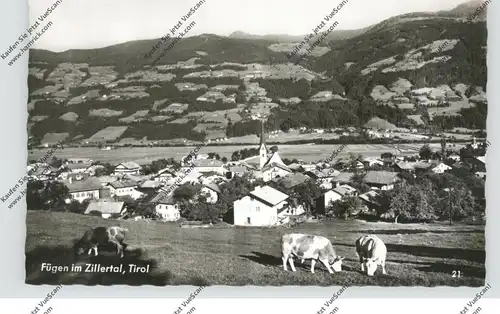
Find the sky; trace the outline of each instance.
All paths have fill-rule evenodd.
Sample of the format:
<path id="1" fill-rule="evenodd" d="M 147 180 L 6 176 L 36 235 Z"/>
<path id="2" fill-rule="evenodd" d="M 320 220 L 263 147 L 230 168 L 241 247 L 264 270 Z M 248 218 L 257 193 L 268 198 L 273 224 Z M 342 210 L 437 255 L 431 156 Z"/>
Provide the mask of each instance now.
<path id="1" fill-rule="evenodd" d="M 133 40 L 159 38 L 169 31 L 200 0 L 87 0 L 83 1 L 63 0 L 39 27 L 41 28 L 50 20 L 52 24 L 37 41 L 34 48 L 51 50 L 57 52 L 73 49 L 86 49 L 103 47 Z M 273 34 L 303 35 L 310 32 L 343 0 L 206 0 L 186 22 L 182 22 L 185 26 L 192 21 L 196 23 L 186 36 L 190 36 L 208 33 L 227 36 L 236 30 L 258 35 Z M 339 24 L 335 29 L 353 29 L 362 28 L 396 15 L 412 12 L 450 10 L 467 0 L 349 0 L 335 17 Z M 56 0 L 30 0 L 30 20 L 33 24 Z"/>

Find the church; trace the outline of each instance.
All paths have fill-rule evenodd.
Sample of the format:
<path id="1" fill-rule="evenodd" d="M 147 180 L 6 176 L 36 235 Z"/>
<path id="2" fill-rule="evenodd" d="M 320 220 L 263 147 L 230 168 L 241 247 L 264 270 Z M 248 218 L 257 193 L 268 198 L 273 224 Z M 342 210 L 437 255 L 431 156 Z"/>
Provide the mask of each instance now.
<path id="1" fill-rule="evenodd" d="M 265 140 L 264 124 L 262 121 L 261 126 L 261 130 L 259 150 L 259 158 L 260 170 L 264 183 L 280 177 L 284 177 L 292 173 L 292 171 L 282 160 L 277 150 L 270 153 L 266 145 Z"/>

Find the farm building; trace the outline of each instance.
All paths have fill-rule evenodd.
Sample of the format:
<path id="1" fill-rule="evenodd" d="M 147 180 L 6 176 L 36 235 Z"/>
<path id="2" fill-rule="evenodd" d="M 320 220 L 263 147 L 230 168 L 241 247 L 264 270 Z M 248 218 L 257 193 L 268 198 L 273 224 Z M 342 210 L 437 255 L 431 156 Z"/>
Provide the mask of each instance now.
<path id="1" fill-rule="evenodd" d="M 363 179 L 364 183 L 365 183 L 373 189 L 390 190 L 394 188 L 394 184 L 399 180 L 398 174 L 397 172 L 379 171 L 368 171 Z"/>
<path id="2" fill-rule="evenodd" d="M 318 170 L 316 169 L 306 172 L 306 175 L 315 180 L 316 180 L 320 187 L 327 190 L 332 188 L 332 179 L 340 173 L 339 171 L 332 168 L 330 169 L 326 169 Z"/>
<path id="3" fill-rule="evenodd" d="M 133 174 L 138 175 L 139 173 L 141 168 L 137 163 L 133 162 L 123 162 L 125 163 L 120 163 L 120 164 L 116 166 L 114 171 L 115 175 Z"/>
<path id="4" fill-rule="evenodd" d="M 113 215 L 122 216 L 126 211 L 126 207 L 124 206 L 124 202 L 110 201 L 91 201 L 88 206 L 84 213 L 85 215 L 96 213 L 100 213 L 101 217 L 106 219 L 111 217 Z"/>
<path id="5" fill-rule="evenodd" d="M 140 185 L 136 182 L 131 180 L 126 180 L 124 181 L 115 181 L 107 184 L 110 190 L 111 196 L 125 196 L 127 195 L 135 199 L 141 198 L 140 197 L 144 194 L 140 192 L 135 189 Z"/>
<path id="6" fill-rule="evenodd" d="M 73 199 L 81 202 L 86 199 L 100 199 L 100 190 L 102 189 L 102 185 L 99 179 L 95 178 L 88 178 L 90 179 L 74 182 L 71 180 L 65 183 L 68 188 L 70 194 Z"/>
<path id="7" fill-rule="evenodd" d="M 317 199 L 317 211 L 320 213 L 326 213 L 332 205 L 332 203 L 338 201 L 342 199 L 342 195 L 341 195 L 337 192 L 333 190 L 329 190 Z"/>
<path id="8" fill-rule="evenodd" d="M 162 220 L 167 221 L 176 221 L 180 219 L 180 211 L 178 206 L 173 199 L 171 195 L 167 195 L 166 193 L 161 192 L 151 199 L 150 203 L 155 204 L 155 212 Z"/>
<path id="9" fill-rule="evenodd" d="M 220 189 L 216 184 L 212 183 L 207 183 L 209 184 L 205 184 L 202 188 L 200 192 L 206 195 L 207 199 L 206 198 L 207 203 L 213 204 L 217 203 L 219 195 L 221 194 L 221 190 Z"/>
<path id="10" fill-rule="evenodd" d="M 191 167 L 192 167 L 199 173 L 204 173 L 211 172 L 221 174 L 225 174 L 226 170 L 223 167 L 223 162 L 218 160 L 212 159 L 197 159 L 192 161 L 192 166 L 184 166 L 183 170 L 191 169 Z"/>
<path id="11" fill-rule="evenodd" d="M 289 205 L 286 201 L 289 197 L 289 196 L 269 186 L 258 186 L 246 196 L 235 201 L 234 204 L 234 225 L 245 226 L 274 226 L 279 224 L 278 215 L 284 211 L 290 210 Z M 287 214 L 300 214 L 294 211 L 296 209 L 290 209 L 293 211 Z"/>
<path id="12" fill-rule="evenodd" d="M 443 163 L 439 163 L 431 168 L 431 171 L 437 174 L 441 174 L 452 169 L 453 168 Z"/>

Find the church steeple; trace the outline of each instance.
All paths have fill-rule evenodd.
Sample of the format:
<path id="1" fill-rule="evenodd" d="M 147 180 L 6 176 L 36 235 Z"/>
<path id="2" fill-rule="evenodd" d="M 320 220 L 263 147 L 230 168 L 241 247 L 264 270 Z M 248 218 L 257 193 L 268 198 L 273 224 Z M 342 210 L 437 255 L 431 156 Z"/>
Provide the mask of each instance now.
<path id="1" fill-rule="evenodd" d="M 268 159 L 267 154 L 267 148 L 265 144 L 265 140 L 264 123 L 265 122 L 261 121 L 261 128 L 260 143 L 259 150 L 260 168 L 262 169 L 266 163 Z"/>

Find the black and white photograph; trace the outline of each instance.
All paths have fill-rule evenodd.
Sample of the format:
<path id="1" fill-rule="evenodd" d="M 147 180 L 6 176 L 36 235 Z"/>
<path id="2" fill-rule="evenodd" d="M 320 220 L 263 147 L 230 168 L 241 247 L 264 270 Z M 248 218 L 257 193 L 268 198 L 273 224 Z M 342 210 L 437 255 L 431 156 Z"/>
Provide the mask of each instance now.
<path id="1" fill-rule="evenodd" d="M 138 285 L 251 286 L 356 286 L 485 287 L 486 168 L 487 141 L 487 10 L 491 0 L 333 0 L 290 1 L 190 0 L 90 0 L 86 1 L 30 0 L 29 27 L 0 52 L 4 65 L 12 66 L 29 54 L 28 72 L 27 123 L 28 158 L 26 174 L 0 194 L 4 207 L 12 211 L 26 202 L 25 283 L 32 285 Z"/>

